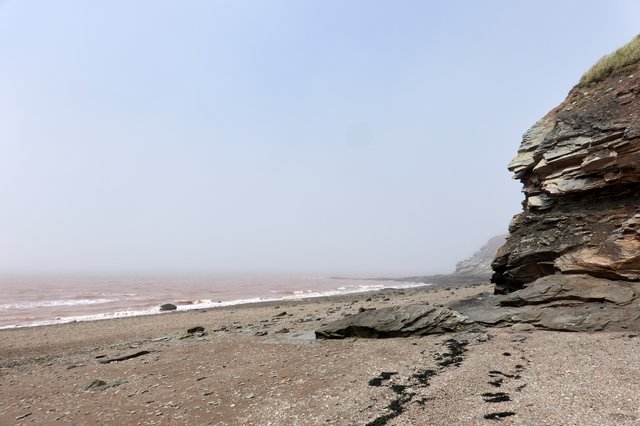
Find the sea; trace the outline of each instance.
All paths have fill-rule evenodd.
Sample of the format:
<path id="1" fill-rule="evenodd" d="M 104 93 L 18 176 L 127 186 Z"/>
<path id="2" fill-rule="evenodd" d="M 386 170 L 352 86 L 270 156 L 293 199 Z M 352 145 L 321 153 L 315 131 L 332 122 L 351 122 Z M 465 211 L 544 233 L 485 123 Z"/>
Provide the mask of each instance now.
<path id="1" fill-rule="evenodd" d="M 308 298 L 392 289 L 413 288 L 431 284 L 416 282 L 400 282 L 382 279 L 366 279 L 302 276 L 224 275 L 150 276 L 80 275 L 38 276 L 0 275 L 0 329 L 82 321 L 102 320 L 114 318 L 158 314 L 160 305 L 170 303 L 176 305 L 178 311 L 182 311 L 270 301 L 298 300 Z"/>

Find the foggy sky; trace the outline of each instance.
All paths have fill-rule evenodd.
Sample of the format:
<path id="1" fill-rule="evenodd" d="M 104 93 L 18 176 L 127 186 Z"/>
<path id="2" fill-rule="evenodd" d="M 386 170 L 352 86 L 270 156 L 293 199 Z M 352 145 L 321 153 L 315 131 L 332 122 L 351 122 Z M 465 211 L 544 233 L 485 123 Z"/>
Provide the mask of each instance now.
<path id="1" fill-rule="evenodd" d="M 35 1 L 0 2 L 0 272 L 228 272 L 374 275 L 407 275 L 451 272 L 457 261 L 470 255 L 490 237 L 505 232 L 510 218 L 520 210 L 520 186 L 505 169 L 527 128 L 563 99 L 592 63 L 639 33 L 640 6 L 634 1 L 558 1 L 516 2 L 343 1 Z"/>

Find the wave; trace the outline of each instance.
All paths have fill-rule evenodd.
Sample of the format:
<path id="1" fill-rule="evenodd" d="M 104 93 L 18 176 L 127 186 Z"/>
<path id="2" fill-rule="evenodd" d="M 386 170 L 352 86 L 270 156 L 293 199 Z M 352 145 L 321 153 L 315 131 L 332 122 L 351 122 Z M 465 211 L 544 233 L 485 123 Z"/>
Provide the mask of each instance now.
<path id="1" fill-rule="evenodd" d="M 65 306 L 84 305 L 103 304 L 120 301 L 117 299 L 112 299 L 100 298 L 98 299 L 74 299 L 50 300 L 34 302 L 0 304 L 0 310 L 19 309 L 27 309 L 47 307 Z"/>
<path id="2" fill-rule="evenodd" d="M 299 300 L 377 291 L 388 289 L 406 289 L 429 286 L 434 284 L 416 282 L 406 282 L 399 284 L 390 285 L 378 284 L 361 284 L 356 286 L 342 287 L 327 291 L 316 291 L 306 290 L 292 294 L 269 297 L 258 297 L 225 301 L 216 301 L 209 299 L 203 299 L 197 300 L 190 304 L 178 305 L 176 311 L 186 311 L 200 309 L 206 309 L 238 305 L 293 300 Z M 130 310 L 63 317 L 47 320 L 34 321 L 29 323 L 0 326 L 0 329 L 27 327 L 85 321 L 90 321 L 158 314 L 167 314 L 159 312 L 159 306 L 151 308 L 136 310 Z M 88 304 L 106 303 L 120 301 L 116 299 L 86 299 L 84 300 L 62 300 L 16 304 L 0 305 L 0 309 L 10 307 L 14 309 L 29 308 L 41 306 L 76 305 L 81 303 Z"/>

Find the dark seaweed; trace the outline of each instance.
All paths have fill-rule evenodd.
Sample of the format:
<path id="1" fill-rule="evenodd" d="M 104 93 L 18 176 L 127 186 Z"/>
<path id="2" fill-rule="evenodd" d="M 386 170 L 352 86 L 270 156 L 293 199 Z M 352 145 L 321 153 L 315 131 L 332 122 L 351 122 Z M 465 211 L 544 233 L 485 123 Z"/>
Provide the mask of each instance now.
<path id="1" fill-rule="evenodd" d="M 429 384 L 429 380 L 433 377 L 437 375 L 437 371 L 430 369 L 425 369 L 413 374 L 412 377 L 418 380 L 418 382 L 424 386 L 428 386 Z"/>
<path id="2" fill-rule="evenodd" d="M 392 386 L 391 384 L 391 390 L 395 393 L 399 395 L 402 395 L 407 387 L 406 385 L 397 384 L 393 384 Z"/>
<path id="3" fill-rule="evenodd" d="M 496 412 L 488 414 L 487 413 L 484 417 L 485 419 L 496 420 L 500 420 L 503 418 L 515 415 L 517 413 L 509 411 L 504 411 L 506 412 Z"/>
<path id="4" fill-rule="evenodd" d="M 374 386 L 378 387 L 381 386 L 383 381 L 385 380 L 389 380 L 393 375 L 397 374 L 397 372 L 381 372 L 379 376 L 374 378 L 369 381 L 369 386 Z"/>
<path id="5" fill-rule="evenodd" d="M 442 359 L 437 365 L 444 367 L 451 365 L 459 366 L 463 359 L 462 354 L 467 351 L 466 347 L 468 343 L 463 341 L 458 341 L 454 339 L 450 339 L 445 342 L 445 344 L 450 351 L 441 355 Z"/>
<path id="6" fill-rule="evenodd" d="M 482 396 L 483 397 L 485 402 L 494 403 L 496 403 L 510 401 L 510 396 L 507 394 L 503 392 L 499 392 L 497 393 L 483 393 Z"/>
<path id="7" fill-rule="evenodd" d="M 422 387 L 427 387 L 431 378 L 437 375 L 447 367 L 451 365 L 459 366 L 463 359 L 462 355 L 466 350 L 467 342 L 460 342 L 454 339 L 449 339 L 444 344 L 448 350 L 447 352 L 434 355 L 435 360 L 440 361 L 437 363 L 441 368 L 437 370 L 431 369 L 420 370 L 412 374 L 409 378 L 413 386 Z M 379 416 L 365 425 L 367 426 L 384 426 L 391 420 L 400 415 L 405 409 L 405 405 L 413 401 L 415 394 L 409 394 L 405 393 L 408 386 L 400 384 L 387 385 L 398 397 L 392 400 L 387 407 L 390 412 Z M 374 378 L 369 381 L 369 386 L 382 386 L 383 381 L 390 379 L 397 372 L 382 372 L 379 376 Z M 422 397 L 415 402 L 423 407 L 429 399 Z M 420 353 L 424 354 L 424 350 Z"/>
<path id="8" fill-rule="evenodd" d="M 386 425 L 388 421 L 398 416 L 404 412 L 404 405 L 410 401 L 412 397 L 407 395 L 404 395 L 392 400 L 387 407 L 391 412 L 387 414 L 379 416 L 370 422 L 365 425 L 367 426 L 382 426 Z"/>
<path id="9" fill-rule="evenodd" d="M 504 373 L 500 371 L 496 370 L 492 370 L 488 372 L 491 377 L 496 377 L 494 376 L 499 375 L 503 376 L 507 378 L 515 378 L 515 376 L 510 374 Z"/>

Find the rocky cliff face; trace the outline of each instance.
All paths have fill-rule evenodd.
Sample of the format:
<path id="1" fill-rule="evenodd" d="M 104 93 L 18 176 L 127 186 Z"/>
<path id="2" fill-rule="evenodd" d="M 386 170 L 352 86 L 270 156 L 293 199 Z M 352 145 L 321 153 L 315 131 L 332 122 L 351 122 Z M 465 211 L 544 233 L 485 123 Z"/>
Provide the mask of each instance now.
<path id="1" fill-rule="evenodd" d="M 505 242 L 508 236 L 507 234 L 491 237 L 485 245 L 484 245 L 470 257 L 459 262 L 456 265 L 455 275 L 469 275 L 481 277 L 490 277 L 493 272 L 491 266 L 493 260 L 498 250 Z"/>
<path id="2" fill-rule="evenodd" d="M 636 62 L 619 70 L 603 80 L 576 86 L 561 105 L 551 111 L 525 133 L 517 155 L 508 167 L 523 184 L 523 212 L 512 219 L 508 241 L 498 252 L 492 266 L 495 272 L 493 278 L 497 293 L 508 293 L 528 286 L 531 282 L 552 274 L 582 274 L 598 279 L 625 281 L 640 281 L 640 63 Z"/>
<path id="3" fill-rule="evenodd" d="M 517 330 L 541 329 L 571 331 L 640 330 L 640 35 L 629 44 L 596 64 L 570 93 L 565 101 L 535 124 L 525 135 L 517 155 L 508 167 L 523 184 L 523 212 L 512 219 L 507 242 L 498 250 L 492 265 L 495 294 L 484 293 L 472 298 L 455 301 L 445 307 L 424 304 L 367 311 L 347 317 L 316 331 L 318 338 L 367 337 L 387 337 L 475 330 L 482 327 L 512 327 Z M 470 270 L 482 270 L 482 259 L 491 249 L 491 241 L 477 255 L 459 264 L 456 273 L 443 277 L 460 282 Z"/>

